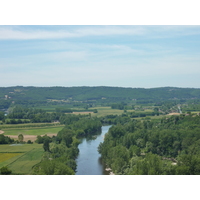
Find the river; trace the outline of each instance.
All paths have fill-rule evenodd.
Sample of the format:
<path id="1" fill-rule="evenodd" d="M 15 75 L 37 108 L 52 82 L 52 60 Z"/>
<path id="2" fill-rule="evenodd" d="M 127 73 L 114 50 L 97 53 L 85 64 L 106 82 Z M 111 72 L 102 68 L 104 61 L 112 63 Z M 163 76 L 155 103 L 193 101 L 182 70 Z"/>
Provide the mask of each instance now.
<path id="1" fill-rule="evenodd" d="M 82 140 L 78 147 L 79 149 L 79 155 L 77 159 L 76 160 L 77 164 L 76 175 L 108 175 L 109 173 L 105 171 L 105 167 L 103 165 L 101 161 L 101 156 L 98 152 L 98 147 L 101 141 L 102 142 L 103 142 L 104 136 L 108 131 L 111 126 L 102 126 L 101 134 L 95 136 L 94 135 L 92 139 L 84 138 Z"/>

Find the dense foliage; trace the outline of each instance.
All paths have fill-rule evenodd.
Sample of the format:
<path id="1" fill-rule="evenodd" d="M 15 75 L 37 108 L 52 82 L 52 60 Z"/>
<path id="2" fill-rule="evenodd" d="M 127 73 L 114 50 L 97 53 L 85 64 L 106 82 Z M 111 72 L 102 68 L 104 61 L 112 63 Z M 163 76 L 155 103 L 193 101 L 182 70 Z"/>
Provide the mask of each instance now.
<path id="1" fill-rule="evenodd" d="M 173 87 L 155 88 L 148 89 L 140 88 L 131 88 L 109 87 L 102 86 L 100 87 L 25 87 L 19 86 L 15 87 L 0 87 L 0 109 L 8 108 L 13 101 L 19 105 L 33 105 L 31 106 L 39 105 L 43 105 L 50 101 L 54 99 L 61 100 L 67 100 L 68 102 L 79 103 L 83 101 L 91 101 L 92 104 L 95 101 L 101 103 L 108 103 L 112 104 L 116 102 L 120 102 L 125 101 L 125 102 L 136 101 L 141 104 L 145 104 L 158 102 L 164 100 L 180 99 L 182 100 L 189 99 L 200 98 L 200 89 L 188 88 L 177 88 Z M 54 100 L 51 104 L 58 104 Z"/>
<path id="2" fill-rule="evenodd" d="M 0 168 L 0 174 L 3 175 L 11 175 L 12 173 L 12 172 L 7 166 L 3 166 L 5 167 Z"/>
<path id="3" fill-rule="evenodd" d="M 4 134 L 0 134 L 0 144 L 10 144 L 14 142 L 14 139 L 11 139 L 10 137 L 6 136 L 2 135 Z"/>
<path id="4" fill-rule="evenodd" d="M 34 167 L 34 174 L 58 175 L 71 175 L 75 174 L 76 164 L 75 160 L 77 157 L 79 152 L 78 145 L 80 143 L 79 136 L 85 136 L 95 134 L 101 129 L 101 122 L 96 118 L 89 119 L 87 118 L 78 118 L 71 116 L 66 117 L 66 121 L 71 119 L 70 123 L 66 123 L 66 126 L 62 130 L 58 132 L 57 136 L 51 138 L 47 136 L 38 136 L 36 142 L 43 143 L 43 147 L 45 152 L 42 160 L 39 164 Z"/>
<path id="5" fill-rule="evenodd" d="M 200 174 L 200 117 L 197 115 L 181 115 L 179 116 L 173 116 L 168 118 L 164 118 L 158 123 L 146 120 L 143 121 L 131 120 L 125 123 L 119 123 L 111 127 L 107 135 L 106 133 L 104 142 L 99 145 L 99 151 L 101 154 L 104 162 L 117 174 L 144 174 L 148 175 L 153 174 L 181 174 L 185 175 Z"/>

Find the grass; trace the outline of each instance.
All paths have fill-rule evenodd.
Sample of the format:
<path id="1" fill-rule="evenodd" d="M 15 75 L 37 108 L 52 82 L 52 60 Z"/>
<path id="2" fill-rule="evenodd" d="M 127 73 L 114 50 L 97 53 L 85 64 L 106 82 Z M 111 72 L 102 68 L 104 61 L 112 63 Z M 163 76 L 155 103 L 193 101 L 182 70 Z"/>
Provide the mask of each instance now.
<path id="1" fill-rule="evenodd" d="M 190 113 L 195 114 L 200 113 L 200 111 L 193 111 Z"/>
<path id="2" fill-rule="evenodd" d="M 0 163 L 10 159 L 16 156 L 21 155 L 20 153 L 0 153 Z"/>
<path id="3" fill-rule="evenodd" d="M 125 110 L 111 109 L 111 107 L 92 107 L 91 109 L 94 110 L 92 109 L 97 109 L 98 111 L 98 113 L 93 113 L 90 115 L 100 117 L 102 116 L 111 115 L 120 115 L 125 112 L 123 111 Z M 88 109 L 89 112 L 91 110 L 89 109 Z"/>
<path id="4" fill-rule="evenodd" d="M 57 134 L 64 126 L 65 125 L 57 127 L 52 127 L 38 128 L 34 127 L 36 128 L 25 128 L 19 129 L 20 128 L 5 129 L 1 129 L 4 131 L 4 135 L 17 135 L 21 134 L 26 135 L 38 135 L 53 134 Z"/>
<path id="5" fill-rule="evenodd" d="M 32 128 L 36 127 L 34 128 L 47 127 L 56 127 L 63 126 L 63 125 L 58 124 L 60 123 L 27 123 L 25 124 L 6 124 L 0 125 L 0 130 L 3 129 L 18 128 L 30 128 L 34 127 Z"/>
<path id="6" fill-rule="evenodd" d="M 8 166 L 8 168 L 12 170 L 12 173 L 17 174 L 30 174 L 33 166 L 40 162 L 43 154 L 44 152 L 42 145 L 43 144 L 22 144 L 24 145 L 16 146 L 4 145 L 0 145 L 0 168 L 4 166 Z"/>
<path id="7" fill-rule="evenodd" d="M 93 113 L 90 115 L 94 116 L 101 117 L 101 116 L 112 115 L 120 115 L 124 113 L 124 110 L 113 109 L 110 107 L 91 107 L 93 108 L 89 108 L 88 111 L 95 109 L 99 110 L 98 111 L 98 113 Z M 129 110 L 126 111 L 129 112 L 144 113 L 148 112 L 150 113 L 154 111 L 151 109 L 145 109 L 145 111 Z"/>
<path id="8" fill-rule="evenodd" d="M 35 148 L 37 149 L 32 149 L 32 150 L 24 154 L 12 163 L 8 165 L 8 168 L 12 170 L 13 173 L 26 174 L 30 174 L 31 171 L 33 166 L 40 162 L 43 154 L 44 152 L 43 148 Z"/>
<path id="9" fill-rule="evenodd" d="M 5 144 L 7 145 L 0 145 L 0 153 L 24 153 L 33 149 L 40 148 L 42 148 L 42 144 L 25 144 L 13 146 L 9 145 Z"/>

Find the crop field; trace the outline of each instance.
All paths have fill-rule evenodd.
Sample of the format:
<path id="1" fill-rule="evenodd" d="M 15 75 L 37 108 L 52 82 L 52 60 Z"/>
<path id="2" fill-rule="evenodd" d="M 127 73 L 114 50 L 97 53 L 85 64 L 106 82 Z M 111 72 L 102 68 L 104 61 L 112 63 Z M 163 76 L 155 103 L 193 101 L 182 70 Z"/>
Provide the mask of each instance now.
<path id="1" fill-rule="evenodd" d="M 11 145 L 0 145 L 0 167 L 7 166 L 8 166 L 8 168 L 12 170 L 13 173 L 22 174 L 26 174 L 30 173 L 31 170 L 34 165 L 40 162 L 42 155 L 44 151 L 42 145 L 43 144 L 22 144 L 24 145 L 19 145 L 15 146 Z"/>
<path id="2" fill-rule="evenodd" d="M 66 108 L 72 108 L 72 106 L 66 104 L 62 105 L 63 104 L 59 105 L 54 105 L 40 106 L 36 107 L 39 109 L 42 109 L 46 111 L 47 112 L 51 112 L 49 113 L 54 112 L 56 111 L 56 108 L 63 108 L 61 107 Z M 54 101 L 56 101 L 55 99 Z"/>
<path id="3" fill-rule="evenodd" d="M 2 129 L 2 130 L 5 136 L 9 136 L 11 138 L 15 140 L 18 140 L 18 135 L 21 134 L 25 137 L 24 138 L 23 141 L 28 142 L 26 141 L 31 140 L 33 143 L 36 140 L 38 135 L 44 136 L 42 135 L 47 135 L 51 137 L 57 135 L 58 132 L 63 129 L 64 125 L 61 126 L 55 127 L 35 128 L 26 128 L 18 129 L 20 128 Z"/>
<path id="4" fill-rule="evenodd" d="M 200 111 L 193 111 L 190 113 L 195 114 L 196 114 L 200 113 Z"/>
<path id="5" fill-rule="evenodd" d="M 49 127 L 55 127 L 64 126 L 59 124 L 61 123 L 27 123 L 25 124 L 8 124 L 0 125 L 0 130 L 6 129 L 17 128 L 32 128 L 36 127 L 34 128 Z"/>
<path id="6" fill-rule="evenodd" d="M 90 111 L 90 109 L 97 109 L 98 111 L 98 113 L 92 113 L 92 116 L 96 116 L 99 117 L 109 115 L 120 115 L 124 113 L 124 110 L 114 109 L 113 109 L 110 107 L 92 107 L 94 108 L 89 108 L 88 111 Z M 143 111 L 127 110 L 127 112 L 135 112 L 143 114 L 142 113 L 146 114 L 144 113 L 150 113 L 154 111 L 151 109 L 146 109 Z"/>
<path id="7" fill-rule="evenodd" d="M 35 136 L 39 135 L 52 134 L 57 134 L 64 126 L 65 125 L 57 127 L 53 127 L 37 128 L 26 128 L 20 129 L 16 128 L 8 129 L 2 129 L 3 132 L 4 130 L 4 135 L 17 135 L 21 134 L 26 135 L 37 135 Z"/>
<path id="8" fill-rule="evenodd" d="M 94 110 L 92 109 L 97 109 L 98 111 L 98 113 L 92 113 L 92 116 L 96 116 L 99 117 L 109 115 L 119 115 L 123 113 L 125 111 L 116 109 L 111 109 L 111 107 L 94 107 L 90 109 Z M 89 108 L 88 111 L 90 110 Z"/>
<path id="9" fill-rule="evenodd" d="M 42 145 L 43 144 L 24 144 L 22 145 L 15 145 L 17 146 L 9 145 L 0 145 L 0 167 L 6 166 L 10 169 L 11 169 L 14 174 L 30 174 L 31 171 L 33 166 L 40 162 L 44 151 Z"/>
<path id="10" fill-rule="evenodd" d="M 22 154 L 18 153 L 0 153 L 0 163 L 10 159 L 11 158 L 12 158 L 14 157 Z"/>
<path id="11" fill-rule="evenodd" d="M 40 162 L 44 151 L 42 147 L 41 149 L 34 149 L 26 153 L 20 157 L 15 161 L 12 163 L 8 165 L 8 168 L 12 170 L 13 173 L 28 174 L 30 174 L 31 171 L 33 166 Z"/>

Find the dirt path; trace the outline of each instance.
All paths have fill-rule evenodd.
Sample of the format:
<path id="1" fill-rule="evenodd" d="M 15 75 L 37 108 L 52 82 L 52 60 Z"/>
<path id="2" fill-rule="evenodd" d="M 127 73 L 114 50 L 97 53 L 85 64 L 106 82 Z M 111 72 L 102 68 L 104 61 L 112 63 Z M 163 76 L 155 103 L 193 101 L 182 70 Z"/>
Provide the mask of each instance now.
<path id="1" fill-rule="evenodd" d="M 3 134 L 5 132 L 1 130 L 0 129 L 0 134 Z"/>

